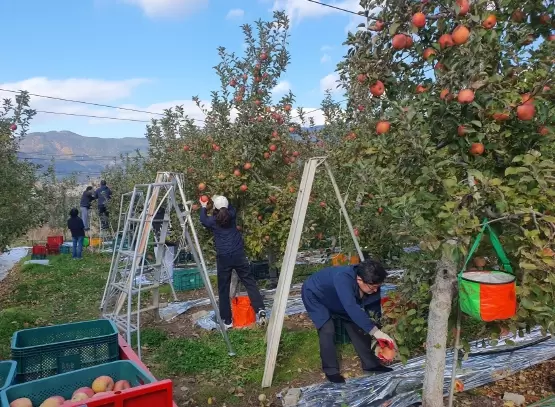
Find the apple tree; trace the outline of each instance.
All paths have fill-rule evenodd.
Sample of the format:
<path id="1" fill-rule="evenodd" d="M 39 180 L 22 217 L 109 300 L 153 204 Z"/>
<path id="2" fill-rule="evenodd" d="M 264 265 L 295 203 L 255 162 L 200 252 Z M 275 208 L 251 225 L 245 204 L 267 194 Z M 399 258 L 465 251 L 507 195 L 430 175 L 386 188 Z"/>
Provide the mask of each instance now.
<path id="1" fill-rule="evenodd" d="M 290 56 L 287 48 L 289 22 L 284 12 L 276 12 L 271 22 L 257 21 L 254 29 L 249 24 L 242 26 L 246 47 L 242 56 L 221 47 L 217 50 L 221 61 L 213 68 L 219 77 L 220 89 L 213 91 L 208 106 L 197 97 L 192 98 L 205 115 L 203 123 L 189 118 L 181 107 L 169 110 L 164 118 L 155 121 L 146 128 L 150 146 L 148 167 L 152 169 L 182 172 L 186 175 L 188 197 L 196 200 L 203 195 L 225 194 L 238 211 L 238 227 L 243 229 L 248 252 L 253 258 L 268 254 L 274 260 L 285 248 L 302 170 L 302 161 L 322 150 L 315 136 L 316 131 L 302 109 L 293 110 L 295 98 L 291 91 L 279 98 L 271 93 L 290 64 Z M 325 225 L 314 228 L 314 222 L 307 222 L 307 236 L 324 238 Z M 318 202 L 314 208 L 324 208 Z M 192 209 L 199 209 L 196 203 Z"/>
<path id="2" fill-rule="evenodd" d="M 36 181 L 35 171 L 36 167 L 30 163 L 19 159 L 17 155 L 19 139 L 27 133 L 30 121 L 36 112 L 29 107 L 30 97 L 25 91 L 16 96 L 15 100 L 9 99 L 4 99 L 0 108 L 0 191 L 3 191 L 0 195 L 0 253 L 4 250 L 12 240 L 22 235 L 35 225 L 38 219 L 37 215 L 40 202 L 37 198 L 35 187 Z"/>
<path id="3" fill-rule="evenodd" d="M 360 5 L 368 11 L 368 26 L 347 37 L 348 52 L 338 69 L 349 100 L 344 120 L 348 121 L 344 148 L 331 150 L 336 163 L 352 162 L 351 174 L 376 203 L 363 216 L 373 220 L 378 214 L 388 220 L 381 230 L 375 230 L 374 239 L 385 238 L 398 245 L 418 243 L 423 252 L 421 261 L 408 264 L 404 282 L 405 309 L 400 305 L 392 311 L 397 321 L 394 334 L 403 355 L 407 356 L 406 340 L 417 335 L 426 335 L 427 356 L 423 400 L 426 407 L 442 406 L 444 372 L 449 320 L 453 303 L 458 269 L 484 218 L 489 218 L 517 271 L 519 309 L 514 318 L 486 326 L 495 338 L 494 324 L 515 332 L 537 325 L 555 332 L 555 280 L 550 272 L 554 264 L 555 211 L 554 116 L 554 53 L 553 17 L 555 4 L 536 0 L 457 1 L 388 2 L 379 8 L 374 0 L 362 0 Z M 488 260 L 490 269 L 497 263 L 493 251 L 484 244 L 479 255 Z M 416 288 L 431 287 L 431 295 L 426 295 Z M 410 311 L 406 308 L 411 301 L 421 302 Z"/>

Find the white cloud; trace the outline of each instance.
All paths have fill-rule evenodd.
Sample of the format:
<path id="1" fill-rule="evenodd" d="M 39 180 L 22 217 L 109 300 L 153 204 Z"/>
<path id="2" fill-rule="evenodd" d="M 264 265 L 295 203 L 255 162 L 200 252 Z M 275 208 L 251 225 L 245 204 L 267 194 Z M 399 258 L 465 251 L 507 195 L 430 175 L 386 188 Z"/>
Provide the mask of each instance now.
<path id="1" fill-rule="evenodd" d="M 285 80 L 280 82 L 272 89 L 272 93 L 275 95 L 282 95 L 290 91 L 291 89 L 291 84 L 287 81 Z"/>
<path id="2" fill-rule="evenodd" d="M 151 18 L 184 17 L 183 16 L 189 15 L 207 6 L 210 0 L 123 0 L 125 3 L 136 6 L 142 9 L 145 15 Z"/>
<path id="3" fill-rule="evenodd" d="M 324 52 L 330 51 L 334 48 L 328 45 L 325 45 L 321 47 L 321 51 Z"/>
<path id="4" fill-rule="evenodd" d="M 336 73 L 331 73 L 320 80 L 320 89 L 323 94 L 326 90 L 330 90 L 332 94 L 333 93 L 339 93 L 341 92 L 341 88 L 336 88 L 339 84 L 339 75 Z"/>
<path id="5" fill-rule="evenodd" d="M 128 97 L 132 94 L 133 90 L 139 86 L 151 81 L 144 78 L 137 78 L 122 80 L 107 80 L 76 78 L 70 78 L 61 80 L 51 79 L 44 77 L 34 77 L 23 81 L 0 84 L 0 88 L 12 90 L 25 90 L 31 93 L 67 99 L 75 99 L 89 102 L 93 101 L 98 102 L 116 100 Z M 32 97 L 33 104 L 53 103 L 47 99 Z"/>
<path id="6" fill-rule="evenodd" d="M 228 13 L 226 17 L 228 20 L 241 18 L 243 17 L 245 12 L 241 9 L 231 9 Z"/>
<path id="7" fill-rule="evenodd" d="M 330 55 L 326 54 L 324 54 L 321 58 L 321 60 L 320 60 L 322 64 L 324 64 L 330 61 L 331 59 Z"/>

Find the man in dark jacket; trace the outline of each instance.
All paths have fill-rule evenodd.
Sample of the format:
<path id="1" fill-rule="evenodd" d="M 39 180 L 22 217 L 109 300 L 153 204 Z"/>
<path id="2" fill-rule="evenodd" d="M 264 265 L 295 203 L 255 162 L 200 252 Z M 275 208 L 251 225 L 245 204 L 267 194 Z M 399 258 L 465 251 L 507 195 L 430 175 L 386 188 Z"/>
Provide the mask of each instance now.
<path id="1" fill-rule="evenodd" d="M 70 212 L 70 217 L 67 222 L 68 228 L 71 232 L 73 241 L 73 259 L 82 259 L 83 240 L 85 236 L 85 226 L 83 220 L 78 216 L 79 212 L 76 208 L 72 208 Z"/>
<path id="2" fill-rule="evenodd" d="M 95 193 L 96 199 L 98 199 L 98 209 L 99 215 L 101 222 L 101 229 L 109 229 L 108 219 L 109 215 L 108 208 L 108 203 L 111 198 L 112 193 L 105 180 L 102 180 L 100 188 L 97 189 Z"/>
<path id="3" fill-rule="evenodd" d="M 378 320 L 381 316 L 380 287 L 386 277 L 386 272 L 380 263 L 368 259 L 358 265 L 325 268 L 311 275 L 304 283 L 302 289 L 302 299 L 309 316 L 318 330 L 322 368 L 329 381 L 336 383 L 344 383 L 346 379 L 340 374 L 335 345 L 335 328 L 332 316 L 340 317 L 343 321 L 345 328 L 362 363 L 362 367 L 364 371 L 375 373 L 387 372 L 393 369 L 382 365 L 372 349 L 372 338 L 388 342 L 395 346 L 394 342 L 387 334 L 383 333 L 371 318 L 369 313 L 373 313 Z"/>
<path id="4" fill-rule="evenodd" d="M 82 197 L 80 203 L 81 212 L 81 216 L 85 226 L 85 231 L 90 231 L 90 223 L 89 212 L 91 208 L 91 204 L 96 198 L 94 191 L 92 186 L 87 186 L 86 190 L 83 192 Z"/>

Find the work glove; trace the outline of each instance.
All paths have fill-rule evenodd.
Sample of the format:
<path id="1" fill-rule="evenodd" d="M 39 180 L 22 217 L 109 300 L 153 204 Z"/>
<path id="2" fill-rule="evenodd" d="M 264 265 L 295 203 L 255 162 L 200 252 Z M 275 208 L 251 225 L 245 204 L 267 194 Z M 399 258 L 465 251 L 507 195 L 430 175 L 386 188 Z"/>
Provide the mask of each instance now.
<path id="1" fill-rule="evenodd" d="M 373 335 L 380 347 L 388 347 L 392 349 L 397 349 L 397 346 L 395 342 L 390 336 L 378 329 L 378 330 L 375 331 Z"/>

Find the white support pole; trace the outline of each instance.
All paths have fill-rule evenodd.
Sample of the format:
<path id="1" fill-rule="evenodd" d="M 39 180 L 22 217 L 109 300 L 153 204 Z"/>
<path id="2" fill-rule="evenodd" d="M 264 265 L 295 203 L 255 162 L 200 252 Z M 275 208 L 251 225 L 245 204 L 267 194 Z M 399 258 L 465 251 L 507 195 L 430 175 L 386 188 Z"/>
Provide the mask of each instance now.
<path id="1" fill-rule="evenodd" d="M 305 165 L 300 185 L 283 262 L 273 305 L 267 333 L 267 349 L 264 374 L 262 382 L 262 387 L 266 388 L 271 386 L 277 358 L 278 349 L 282 331 L 286 307 L 301 236 L 304 225 L 305 218 L 315 174 L 317 168 L 325 158 L 310 158 Z"/>

